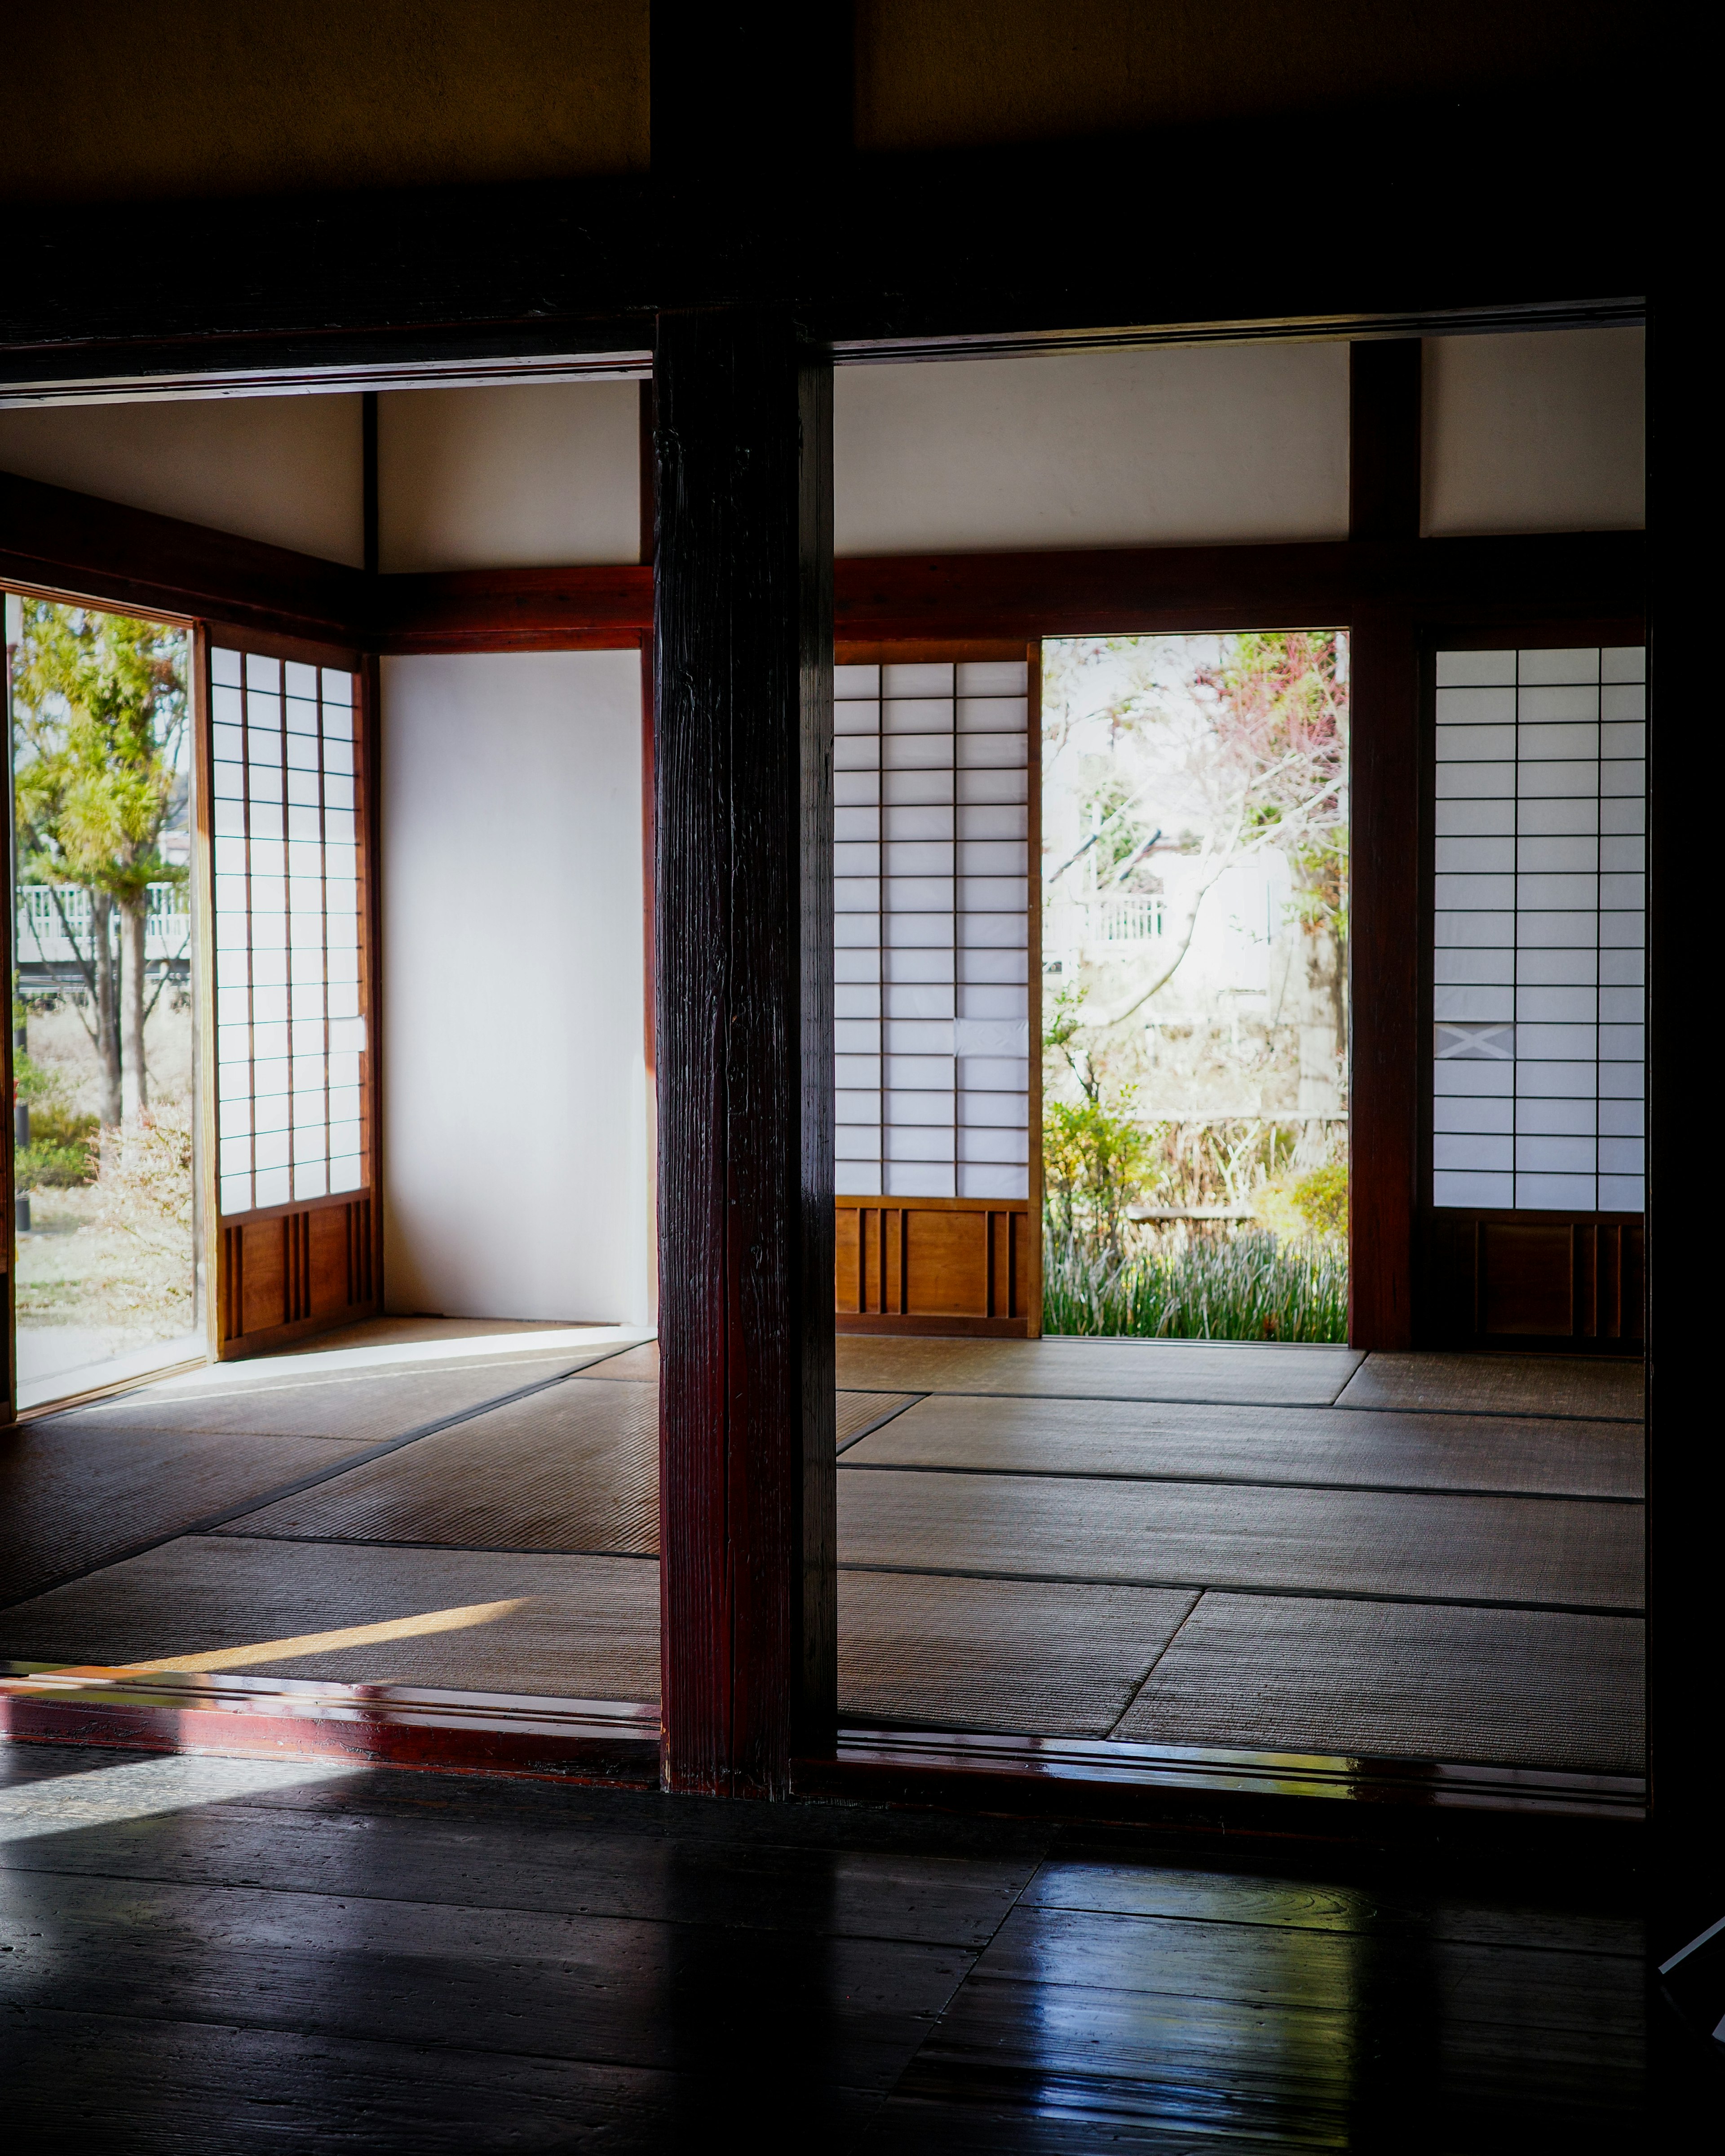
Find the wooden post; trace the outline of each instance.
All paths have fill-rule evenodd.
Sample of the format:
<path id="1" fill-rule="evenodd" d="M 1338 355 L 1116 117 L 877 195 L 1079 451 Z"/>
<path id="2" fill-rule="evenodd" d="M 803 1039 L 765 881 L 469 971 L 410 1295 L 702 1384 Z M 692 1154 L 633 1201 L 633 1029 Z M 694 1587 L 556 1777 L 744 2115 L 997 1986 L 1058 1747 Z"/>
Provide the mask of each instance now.
<path id="1" fill-rule="evenodd" d="M 1408 1348 L 1414 1340 L 1414 1191 L 1420 1085 L 1425 1065 L 1418 993 L 1420 744 L 1419 654 L 1411 619 L 1404 607 L 1382 605 L 1356 610 L 1351 626 L 1351 915 L 1350 1342 L 1358 1348 Z M 1350 538 L 1398 542 L 1420 536 L 1422 346 L 1417 338 L 1355 344 L 1350 347 Z"/>
<path id="2" fill-rule="evenodd" d="M 803 350 L 788 314 L 717 309 L 660 317 L 655 357 L 656 567 L 655 630 L 663 1781 L 675 1791 L 784 1795 L 792 1753 L 830 1746 L 835 1719 L 835 1461 L 833 1310 L 831 367 Z"/>
<path id="3" fill-rule="evenodd" d="M 1416 336 L 1351 344 L 1350 349 L 1349 536 L 1352 540 L 1417 540 L 1420 532 L 1423 341 Z"/>

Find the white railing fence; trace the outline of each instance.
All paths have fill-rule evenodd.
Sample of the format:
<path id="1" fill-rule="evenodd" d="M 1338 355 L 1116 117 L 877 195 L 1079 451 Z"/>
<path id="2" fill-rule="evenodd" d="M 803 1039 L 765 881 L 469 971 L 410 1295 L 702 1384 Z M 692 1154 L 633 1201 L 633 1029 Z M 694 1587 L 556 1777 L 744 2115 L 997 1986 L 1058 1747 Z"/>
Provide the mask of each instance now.
<path id="1" fill-rule="evenodd" d="M 90 903 L 89 892 L 75 888 L 23 885 L 17 891 L 16 956 L 19 966 L 70 964 L 81 953 L 87 960 L 90 948 Z M 183 882 L 162 882 L 148 886 L 146 934 L 146 963 L 166 963 L 189 957 L 191 930 L 189 886 Z"/>
<path id="2" fill-rule="evenodd" d="M 1146 942 L 1161 939 L 1167 932 L 1166 902 L 1160 894 L 1129 893 L 1082 898 L 1057 897 L 1050 902 L 1045 925 L 1045 947 L 1072 950 Z"/>

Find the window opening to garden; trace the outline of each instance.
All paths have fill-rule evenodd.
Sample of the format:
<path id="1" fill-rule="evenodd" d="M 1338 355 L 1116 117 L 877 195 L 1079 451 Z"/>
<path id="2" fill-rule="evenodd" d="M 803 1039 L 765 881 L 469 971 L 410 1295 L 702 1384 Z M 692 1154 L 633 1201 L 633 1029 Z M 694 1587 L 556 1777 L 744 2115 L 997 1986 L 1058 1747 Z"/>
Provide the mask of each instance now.
<path id="1" fill-rule="evenodd" d="M 1042 649 L 1045 1332 L 1333 1342 L 1346 1339 L 1348 1163 L 1348 649 L 1345 631 L 1310 630 L 1047 640 Z"/>
<path id="2" fill-rule="evenodd" d="M 6 634 L 13 807 L 14 1368 L 18 1406 L 63 1398 L 201 1353 L 194 1215 L 194 1015 L 190 883 L 192 755 L 187 689 L 191 636 L 187 629 L 82 606 L 8 594 Z"/>

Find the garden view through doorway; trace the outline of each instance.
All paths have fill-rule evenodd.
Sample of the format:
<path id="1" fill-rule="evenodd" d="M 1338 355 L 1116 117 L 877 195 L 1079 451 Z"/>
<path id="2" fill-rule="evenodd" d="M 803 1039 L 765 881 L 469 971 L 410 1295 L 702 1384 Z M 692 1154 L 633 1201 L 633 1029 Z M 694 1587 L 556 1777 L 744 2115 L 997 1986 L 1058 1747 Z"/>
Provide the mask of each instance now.
<path id="1" fill-rule="evenodd" d="M 1348 649 L 1345 631 L 1315 630 L 1047 640 L 1042 649 L 1045 1332 L 1339 1342 L 1347 1338 L 1348 1144 Z"/>
<path id="2" fill-rule="evenodd" d="M 190 634 L 184 629 L 49 600 L 8 595 L 6 627 L 13 798 L 15 1373 L 20 1408 L 64 1398 L 200 1354 L 193 1162 L 196 1070 L 192 959 Z"/>

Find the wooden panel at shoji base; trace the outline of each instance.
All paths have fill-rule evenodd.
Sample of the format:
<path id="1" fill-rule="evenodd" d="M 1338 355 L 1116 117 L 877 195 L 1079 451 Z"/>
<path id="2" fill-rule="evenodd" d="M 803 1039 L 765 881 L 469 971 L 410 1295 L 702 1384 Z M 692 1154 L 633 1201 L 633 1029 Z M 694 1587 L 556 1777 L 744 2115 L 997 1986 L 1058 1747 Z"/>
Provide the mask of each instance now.
<path id="1" fill-rule="evenodd" d="M 328 1199 L 223 1224 L 221 1256 L 221 1341 L 226 1358 L 270 1352 L 305 1335 L 372 1315 L 377 1311 L 372 1199 L 368 1195 Z"/>
<path id="2" fill-rule="evenodd" d="M 1428 1254 L 1431 1345 L 1541 1346 L 1621 1353 L 1640 1351 L 1644 1338 L 1645 1246 L 1643 1219 L 1638 1214 L 1563 1219 L 1520 1213 L 1466 1214 L 1437 1209 L 1430 1218 Z"/>
<path id="3" fill-rule="evenodd" d="M 900 1203 L 841 1199 L 838 1200 L 835 1275 L 836 1326 L 839 1331 L 1024 1337 L 1039 1328 L 1030 1322 L 1040 1306 L 1040 1247 L 1029 1203 L 929 1199 Z"/>

